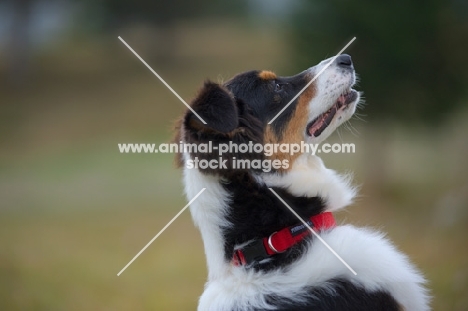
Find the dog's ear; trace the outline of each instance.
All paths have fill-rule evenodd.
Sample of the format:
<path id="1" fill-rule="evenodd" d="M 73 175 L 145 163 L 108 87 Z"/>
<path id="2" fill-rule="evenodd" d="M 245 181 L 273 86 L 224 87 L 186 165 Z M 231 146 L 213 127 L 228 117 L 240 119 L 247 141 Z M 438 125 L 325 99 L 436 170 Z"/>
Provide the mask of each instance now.
<path id="1" fill-rule="evenodd" d="M 188 111 L 185 119 L 186 125 L 194 129 L 212 131 L 223 133 L 229 133 L 238 127 L 239 123 L 239 115 L 237 106 L 234 97 L 230 91 L 218 84 L 208 81 L 207 81 L 195 99 L 191 102 L 191 107 L 206 123 L 205 125 L 192 111 Z"/>

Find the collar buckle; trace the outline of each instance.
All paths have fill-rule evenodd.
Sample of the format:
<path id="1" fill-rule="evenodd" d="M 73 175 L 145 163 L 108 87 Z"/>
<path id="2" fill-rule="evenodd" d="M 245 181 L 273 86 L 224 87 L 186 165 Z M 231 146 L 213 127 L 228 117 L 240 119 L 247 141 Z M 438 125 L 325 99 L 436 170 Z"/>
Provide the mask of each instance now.
<path id="1" fill-rule="evenodd" d="M 269 255 L 266 250 L 262 239 L 257 239 L 252 242 L 243 248 L 235 251 L 235 257 L 237 257 L 234 261 L 237 266 L 239 264 L 244 265 L 250 265 L 251 263 L 258 262 L 265 259 L 269 257 Z"/>

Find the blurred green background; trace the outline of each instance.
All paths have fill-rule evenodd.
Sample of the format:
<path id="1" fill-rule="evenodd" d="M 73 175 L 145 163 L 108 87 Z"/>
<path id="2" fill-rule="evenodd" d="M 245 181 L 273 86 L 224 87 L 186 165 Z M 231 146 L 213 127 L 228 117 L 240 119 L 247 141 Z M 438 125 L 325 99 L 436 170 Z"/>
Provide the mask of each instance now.
<path id="1" fill-rule="evenodd" d="M 330 138 L 330 142 L 351 142 L 356 144 L 356 154 L 323 156 L 326 165 L 342 172 L 352 171 L 361 190 L 355 204 L 337 215 L 340 221 L 382 229 L 420 267 L 428 279 L 435 310 L 468 310 L 468 251 L 466 242 L 468 219 L 468 121 L 467 2 L 459 0 L 401 1 L 386 2 L 246 0 L 158 1 L 138 1 L 11 0 L 0 3 L 0 310 L 194 310 L 206 277 L 205 260 L 200 237 L 186 212 L 137 259 L 120 277 L 115 274 L 186 204 L 181 185 L 181 172 L 173 167 L 171 154 L 119 154 L 117 143 L 159 143 L 171 140 L 173 122 L 185 108 L 116 37 L 121 35 L 185 100 L 190 100 L 205 78 L 223 82 L 237 73 L 251 69 L 270 69 L 281 75 L 292 75 L 333 55 L 355 35 L 357 39 L 347 51 L 352 56 L 361 81 L 357 88 L 363 91 L 367 103 L 354 119 Z"/>

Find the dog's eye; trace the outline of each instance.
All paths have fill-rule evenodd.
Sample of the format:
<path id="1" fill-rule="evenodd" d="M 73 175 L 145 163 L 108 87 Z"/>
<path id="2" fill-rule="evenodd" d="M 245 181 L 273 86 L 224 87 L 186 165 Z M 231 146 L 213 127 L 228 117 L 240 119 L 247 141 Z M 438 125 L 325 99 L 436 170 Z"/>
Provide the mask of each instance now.
<path id="1" fill-rule="evenodd" d="M 278 83 L 276 83 L 275 86 L 275 92 L 279 92 L 283 90 L 283 85 Z"/>

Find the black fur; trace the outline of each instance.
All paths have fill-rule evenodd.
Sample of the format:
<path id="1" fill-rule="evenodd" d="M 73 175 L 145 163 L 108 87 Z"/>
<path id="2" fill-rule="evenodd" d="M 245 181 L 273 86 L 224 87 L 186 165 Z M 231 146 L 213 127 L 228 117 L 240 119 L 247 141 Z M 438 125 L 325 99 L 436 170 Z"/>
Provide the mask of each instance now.
<path id="1" fill-rule="evenodd" d="M 267 301 L 273 305 L 277 306 L 277 311 L 365 311 L 401 311 L 400 306 L 390 294 L 384 291 L 378 291 L 370 292 L 359 286 L 345 279 L 338 279 L 327 282 L 328 287 L 311 287 L 307 292 L 307 297 L 310 297 L 307 302 L 301 305 L 294 301 L 294 297 L 287 298 L 272 296 L 268 297 Z M 264 310 L 256 309 L 252 311 L 262 311 Z"/>
<path id="2" fill-rule="evenodd" d="M 267 187 L 256 182 L 251 174 L 247 172 L 243 172 L 234 176 L 222 186 L 232 195 L 232 201 L 229 207 L 227 220 L 233 225 L 223 230 L 225 245 L 225 256 L 227 261 L 231 261 L 234 251 L 234 246 L 241 244 L 254 239 L 260 239 L 268 236 L 274 232 L 295 224 L 300 222 Z M 280 188 L 272 188 L 280 197 L 304 219 L 320 213 L 324 211 L 325 205 L 321 198 L 317 197 L 294 197 L 285 190 Z M 255 265 L 254 268 L 261 270 L 269 270 L 281 267 L 285 267 L 295 260 L 303 251 L 307 238 L 283 253 L 272 256 L 267 263 Z"/>
<path id="3" fill-rule="evenodd" d="M 263 132 L 261 123 L 252 113 L 249 107 L 239 100 L 236 100 L 235 104 L 236 108 L 231 110 L 237 110 L 236 119 L 238 127 L 228 132 L 224 132 L 231 127 L 226 125 L 223 129 L 223 124 L 218 124 L 214 126 L 208 125 L 204 125 L 192 112 L 188 112 L 183 120 L 185 132 L 184 142 L 188 144 L 207 144 L 211 141 L 214 148 L 219 149 L 219 144 L 227 144 L 231 142 L 237 145 L 251 143 L 263 143 Z M 232 168 L 233 159 L 262 160 L 264 157 L 262 153 L 248 153 L 232 152 L 221 155 L 221 160 L 226 162 L 227 168 L 221 170 L 208 168 L 200 171 L 206 174 L 217 174 L 223 176 L 231 176 L 240 170 Z M 231 117 L 226 116 L 222 109 L 208 109 L 203 102 L 196 100 L 192 107 L 198 114 L 200 111 L 204 119 L 206 116 L 208 120 L 219 119 L 218 123 L 226 122 L 228 124 L 234 124 L 234 121 L 225 121 Z M 210 160 L 214 159 L 219 160 L 219 153 L 214 149 L 214 153 L 193 152 L 190 154 L 192 158 L 197 158 L 200 160 Z M 207 117 L 207 112 L 216 114 Z"/>
<path id="4" fill-rule="evenodd" d="M 217 132 L 226 134 L 236 129 L 239 125 L 239 120 L 238 109 L 232 94 L 224 88 L 215 83 L 210 82 L 206 82 L 200 93 L 192 103 L 192 107 L 197 113 L 207 124 L 204 125 L 193 113 L 188 113 L 188 122 L 192 122 L 201 123 L 197 125 L 200 127 L 210 128 Z"/>

